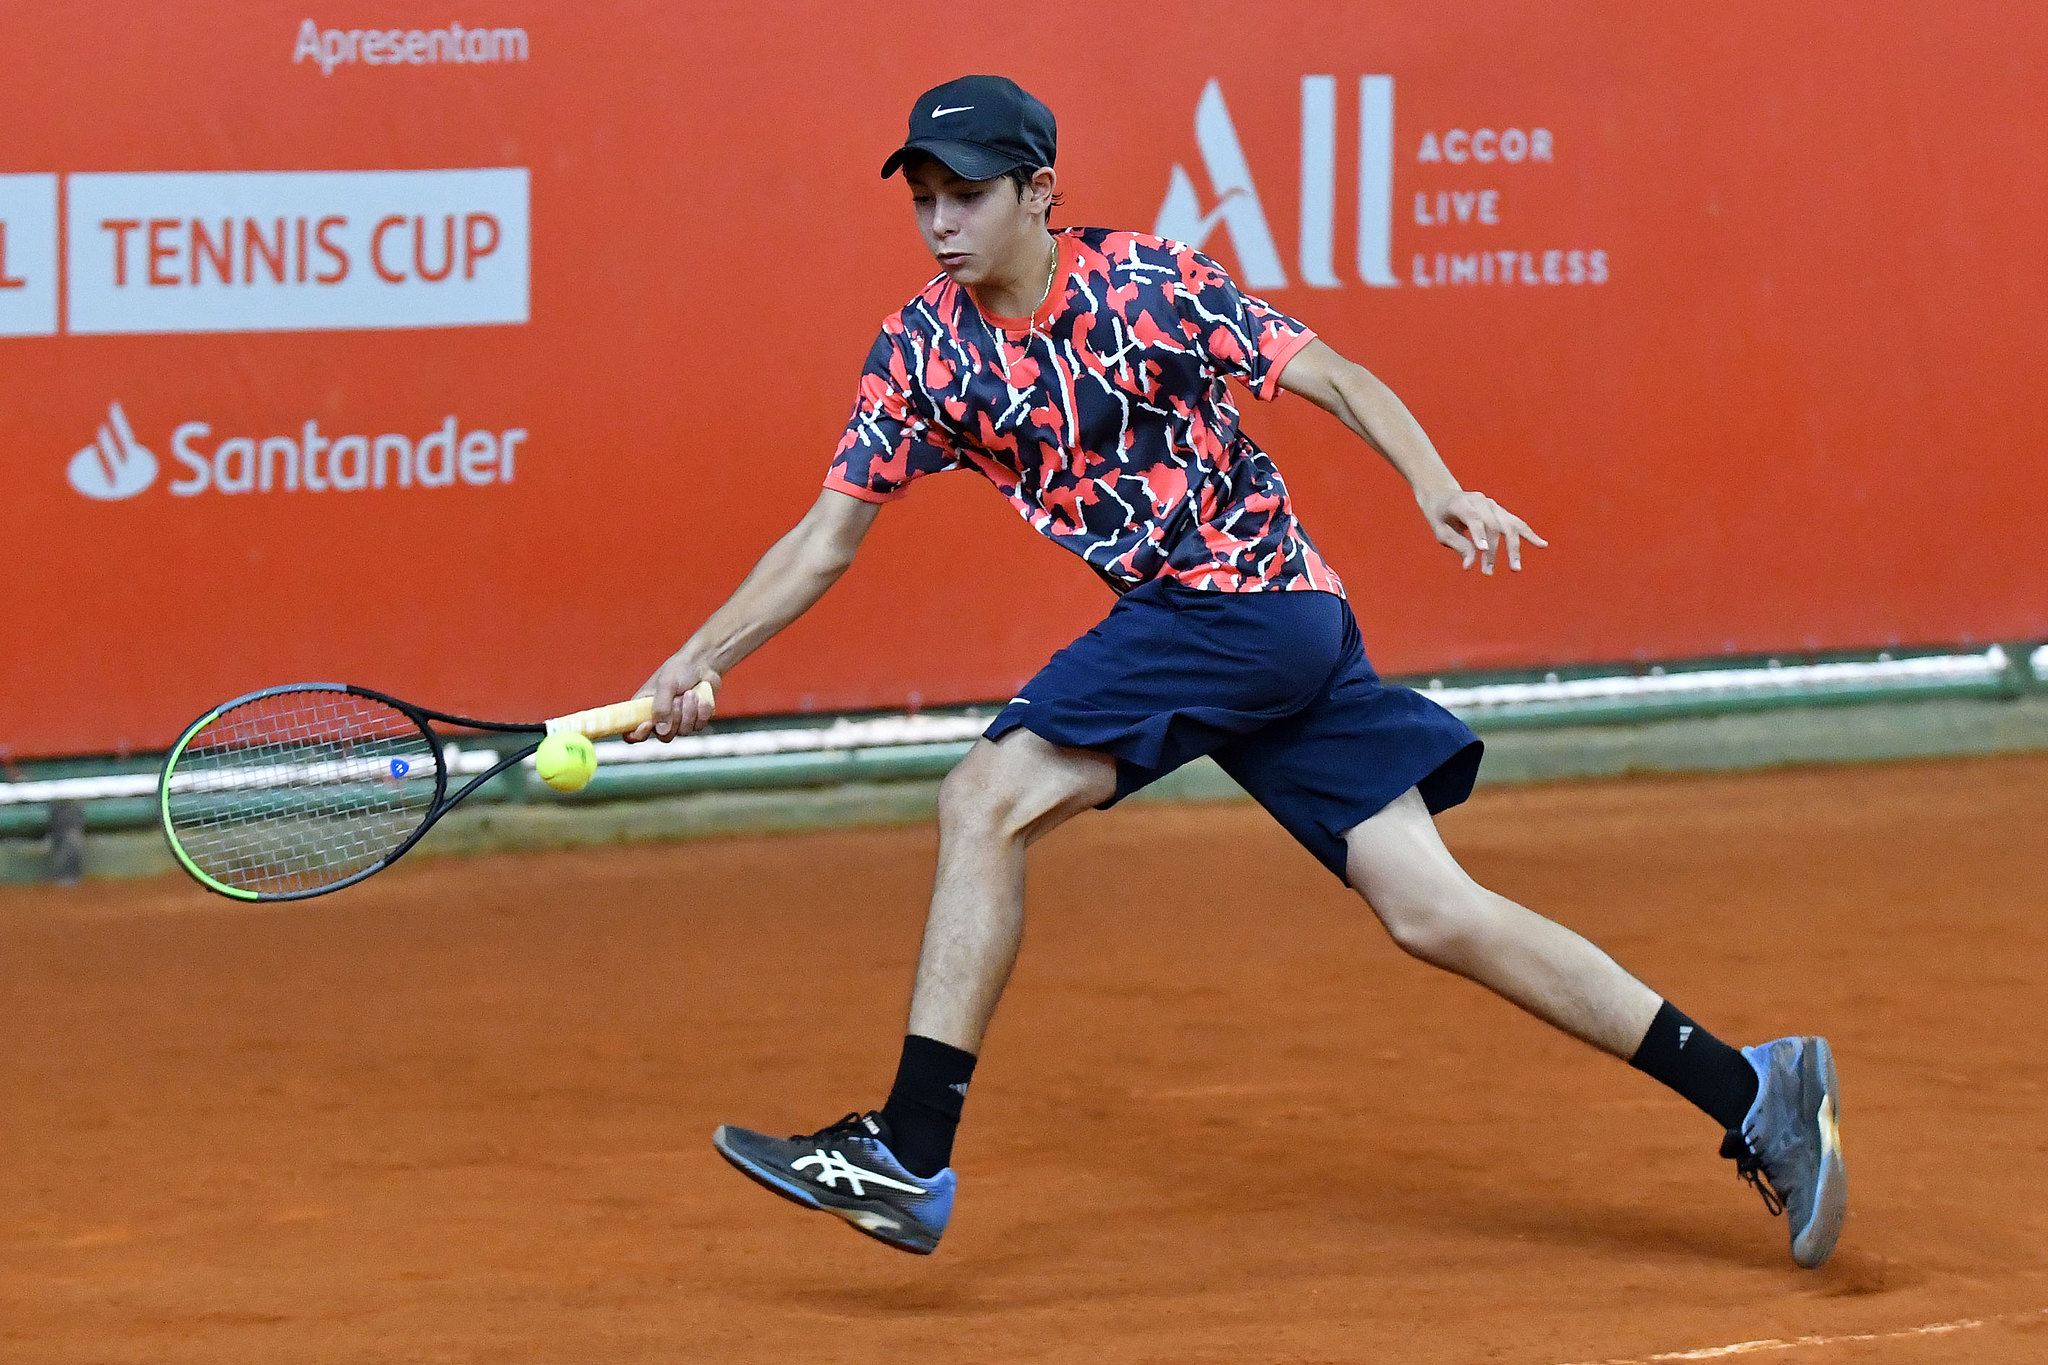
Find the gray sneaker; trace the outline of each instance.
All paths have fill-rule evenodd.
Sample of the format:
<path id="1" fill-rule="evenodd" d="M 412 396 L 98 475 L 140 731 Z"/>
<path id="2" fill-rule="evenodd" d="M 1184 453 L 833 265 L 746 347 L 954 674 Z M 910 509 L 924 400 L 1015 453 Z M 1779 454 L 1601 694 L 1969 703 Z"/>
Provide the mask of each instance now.
<path id="1" fill-rule="evenodd" d="M 955 1172 L 949 1167 L 930 1177 L 916 1177 L 902 1165 L 889 1145 L 892 1136 L 879 1112 L 849 1115 L 817 1132 L 783 1139 L 728 1125 L 719 1126 L 712 1137 L 715 1148 L 733 1166 L 770 1191 L 807 1208 L 832 1213 L 877 1240 L 913 1254 L 932 1254 L 949 1221 L 957 1184 Z"/>
<path id="2" fill-rule="evenodd" d="M 1801 1267 L 1816 1268 L 1829 1257 L 1840 1234 L 1846 1211 L 1846 1175 L 1839 1135 L 1839 1083 L 1828 1042 L 1820 1037 L 1787 1037 L 1741 1051 L 1760 1075 L 1760 1090 L 1740 1129 L 1727 1132 L 1720 1155 L 1736 1160 L 1738 1174 L 1757 1188 L 1771 1214 L 1788 1215 L 1792 1259 Z"/>

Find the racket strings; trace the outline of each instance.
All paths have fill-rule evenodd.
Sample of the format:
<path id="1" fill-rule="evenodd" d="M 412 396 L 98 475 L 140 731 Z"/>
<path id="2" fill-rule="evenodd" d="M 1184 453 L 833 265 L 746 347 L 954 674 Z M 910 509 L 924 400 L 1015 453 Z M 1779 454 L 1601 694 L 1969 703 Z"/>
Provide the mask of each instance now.
<path id="1" fill-rule="evenodd" d="M 334 690 L 296 690 L 252 699 L 215 717 L 190 738 L 167 779 L 166 818 L 173 840 L 199 870 L 228 887 L 275 896 L 320 889 L 367 870 L 397 850 L 433 810 L 440 758 L 419 725 L 386 703 Z"/>

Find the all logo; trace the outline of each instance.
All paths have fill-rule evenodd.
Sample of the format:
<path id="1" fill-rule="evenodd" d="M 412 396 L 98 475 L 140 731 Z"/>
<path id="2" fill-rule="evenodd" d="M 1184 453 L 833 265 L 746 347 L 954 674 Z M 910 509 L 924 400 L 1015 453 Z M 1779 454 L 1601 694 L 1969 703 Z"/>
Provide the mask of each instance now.
<path id="1" fill-rule="evenodd" d="M 1219 82 L 1211 78 L 1197 102 L 1195 133 L 1214 203 L 1205 213 L 1193 180 L 1182 164 L 1173 165 L 1153 233 L 1200 247 L 1219 224 L 1229 234 L 1244 284 L 1261 289 L 1285 288 L 1289 280 Z M 1301 82 L 1301 169 L 1298 262 L 1303 282 L 1315 288 L 1335 288 L 1341 283 L 1334 264 L 1335 240 L 1337 80 L 1331 75 L 1307 75 Z M 1358 231 L 1354 256 L 1359 279 L 1375 288 L 1399 285 L 1391 260 L 1394 80 L 1391 75 L 1365 75 L 1359 81 Z"/>
<path id="2" fill-rule="evenodd" d="M 1513 230 L 1513 208 L 1556 181 L 1557 143 L 1548 127 L 1426 129 L 1413 139 L 1412 213 L 1404 230 L 1415 236 L 1404 274 L 1396 271 L 1393 252 L 1395 133 L 1394 77 L 1365 74 L 1357 84 L 1356 236 L 1349 265 L 1368 287 L 1506 287 L 1603 285 L 1612 277 L 1609 253 L 1584 243 L 1534 244 L 1501 239 Z M 1219 81 L 1210 79 L 1196 102 L 1194 130 L 1207 192 L 1184 164 L 1172 165 L 1153 231 L 1200 248 L 1220 228 L 1228 238 L 1240 281 L 1260 291 L 1287 288 L 1291 278 Z M 1296 277 L 1310 288 L 1331 289 L 1343 285 L 1337 241 L 1339 82 L 1334 75 L 1304 75 L 1300 87 L 1299 237 L 1294 254 Z M 1502 182 L 1475 187 L 1451 168 L 1467 168 Z"/>

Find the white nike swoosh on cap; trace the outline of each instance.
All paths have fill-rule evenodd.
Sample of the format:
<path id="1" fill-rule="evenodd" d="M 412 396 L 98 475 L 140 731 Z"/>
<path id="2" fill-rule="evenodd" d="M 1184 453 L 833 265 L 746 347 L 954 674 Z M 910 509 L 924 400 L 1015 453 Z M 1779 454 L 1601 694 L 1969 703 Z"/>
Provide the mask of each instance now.
<path id="1" fill-rule="evenodd" d="M 959 106 L 950 108 L 936 108 L 932 113 L 931 117 L 936 118 L 958 112 L 970 111 L 975 106 Z"/>

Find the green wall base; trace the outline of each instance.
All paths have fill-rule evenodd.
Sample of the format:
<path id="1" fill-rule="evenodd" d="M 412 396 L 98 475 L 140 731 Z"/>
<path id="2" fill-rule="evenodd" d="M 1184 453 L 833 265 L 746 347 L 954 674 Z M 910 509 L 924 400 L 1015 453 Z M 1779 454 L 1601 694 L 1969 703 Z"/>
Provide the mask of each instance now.
<path id="1" fill-rule="evenodd" d="M 1822 707 L 1539 729 L 1480 729 L 1489 747 L 1481 785 L 1648 773 L 1755 769 L 1790 764 L 1876 761 L 2048 749 L 2048 698 L 2036 694 L 2009 700 L 1959 698 Z M 446 817 L 411 856 L 426 856 L 854 826 L 919 823 L 933 817 L 940 778 L 926 776 L 759 790 L 728 790 L 605 802 L 467 803 Z M 89 877 L 139 877 L 172 871 L 175 865 L 157 830 L 90 831 L 85 838 L 84 874 Z M 1243 791 L 1209 760 L 1201 760 L 1157 783 L 1134 799 L 1193 801 L 1244 799 Z M 50 855 L 43 839 L 0 839 L 0 882 L 44 881 Z"/>

